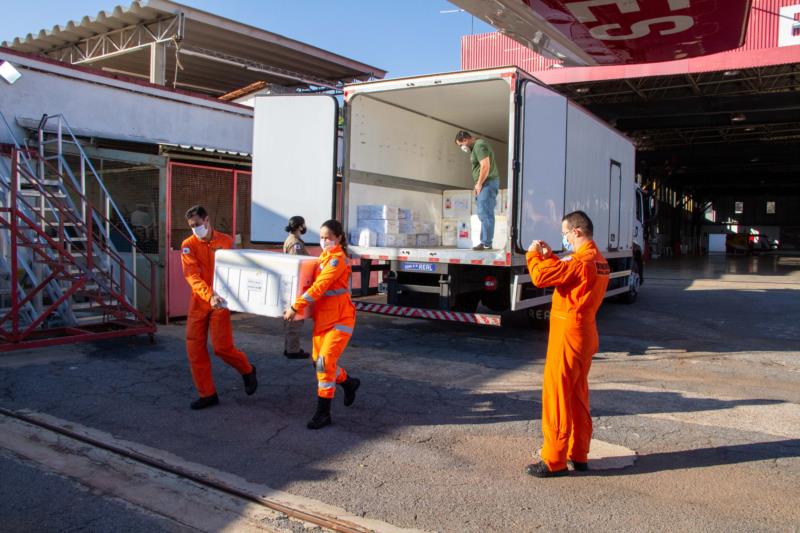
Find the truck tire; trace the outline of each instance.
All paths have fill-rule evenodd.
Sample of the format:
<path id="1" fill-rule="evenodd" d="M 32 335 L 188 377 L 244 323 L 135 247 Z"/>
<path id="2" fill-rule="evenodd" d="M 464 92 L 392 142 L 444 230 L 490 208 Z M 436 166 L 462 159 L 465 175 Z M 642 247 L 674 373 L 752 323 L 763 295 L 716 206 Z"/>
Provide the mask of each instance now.
<path id="1" fill-rule="evenodd" d="M 505 290 L 499 290 L 492 292 L 483 294 L 481 298 L 481 303 L 492 311 L 500 312 L 509 310 L 511 305 L 509 288 Z"/>
<path id="2" fill-rule="evenodd" d="M 481 298 L 481 294 L 478 292 L 469 292 L 458 294 L 455 299 L 455 303 L 453 309 L 460 312 L 474 313 L 477 309 L 478 304 Z"/>
<path id="3" fill-rule="evenodd" d="M 631 266 L 631 271 L 628 289 L 630 290 L 624 294 L 620 295 L 620 300 L 624 303 L 629 305 L 635 303 L 638 296 L 638 291 L 640 284 L 640 275 L 641 269 L 640 262 L 634 259 Z"/>

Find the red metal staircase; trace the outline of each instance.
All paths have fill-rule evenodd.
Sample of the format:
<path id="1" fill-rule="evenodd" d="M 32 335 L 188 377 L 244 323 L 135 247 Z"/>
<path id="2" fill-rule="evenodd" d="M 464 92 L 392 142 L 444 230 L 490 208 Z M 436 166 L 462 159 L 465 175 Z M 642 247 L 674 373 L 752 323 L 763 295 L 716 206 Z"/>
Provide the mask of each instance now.
<path id="1" fill-rule="evenodd" d="M 48 154 L 43 147 L 48 143 L 44 131 L 47 116 L 39 127 L 39 148 L 35 151 L 22 146 L 15 139 L 12 145 L 0 146 L 0 351 L 142 334 L 154 335 L 156 328 L 155 264 L 136 247 L 135 237 L 127 226 L 118 229 L 110 219 L 113 202 L 71 131 L 65 141 L 61 127 L 68 127 L 61 116 L 58 121 L 58 130 L 52 141 L 58 143 L 55 155 Z M 80 182 L 66 164 L 61 148 L 67 142 L 77 145 L 81 154 Z M 86 193 L 87 166 L 101 187 L 102 211 L 91 204 Z M 111 238 L 112 232 L 131 246 L 131 252 L 127 258 L 117 250 Z M 145 279 L 137 273 L 136 263 L 143 257 L 149 271 Z M 143 309 L 138 304 L 139 295 L 148 297 L 150 303 Z"/>

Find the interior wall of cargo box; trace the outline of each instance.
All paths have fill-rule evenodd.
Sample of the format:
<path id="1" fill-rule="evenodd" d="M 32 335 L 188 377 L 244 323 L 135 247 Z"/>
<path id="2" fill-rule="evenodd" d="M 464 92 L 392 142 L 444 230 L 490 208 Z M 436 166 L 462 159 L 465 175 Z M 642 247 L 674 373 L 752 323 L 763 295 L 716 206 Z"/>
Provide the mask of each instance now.
<path id="1" fill-rule="evenodd" d="M 456 133 L 462 129 L 488 141 L 493 149 L 501 178 L 501 188 L 506 188 L 508 181 L 508 153 L 509 121 L 513 109 L 509 84 L 503 80 L 498 79 L 480 82 L 440 85 L 355 95 L 350 102 L 349 170 L 351 182 L 374 183 L 376 177 L 387 177 L 424 183 L 418 185 L 442 189 L 471 189 L 473 185 L 470 156 L 460 150 L 454 141 Z M 372 198 L 369 203 L 389 203 Z M 358 205 L 351 196 L 350 207 Z M 409 205 L 410 208 L 419 209 L 424 206 Z"/>

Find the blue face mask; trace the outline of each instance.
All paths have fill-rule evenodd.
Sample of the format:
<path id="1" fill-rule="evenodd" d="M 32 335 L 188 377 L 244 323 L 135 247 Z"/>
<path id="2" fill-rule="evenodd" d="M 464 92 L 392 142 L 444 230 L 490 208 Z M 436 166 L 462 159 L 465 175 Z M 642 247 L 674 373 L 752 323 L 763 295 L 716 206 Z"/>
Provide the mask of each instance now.
<path id="1" fill-rule="evenodd" d="M 567 237 L 566 235 L 562 235 L 562 242 L 563 250 L 570 252 L 574 251 L 572 244 L 568 242 Z"/>

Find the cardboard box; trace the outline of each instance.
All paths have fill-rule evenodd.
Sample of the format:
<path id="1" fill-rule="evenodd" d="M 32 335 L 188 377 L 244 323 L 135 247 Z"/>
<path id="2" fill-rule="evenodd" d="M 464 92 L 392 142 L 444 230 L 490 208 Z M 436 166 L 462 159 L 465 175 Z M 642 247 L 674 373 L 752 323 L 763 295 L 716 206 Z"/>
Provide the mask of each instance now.
<path id="1" fill-rule="evenodd" d="M 442 214 L 443 218 L 457 219 L 462 218 L 468 218 L 473 212 L 475 201 L 475 197 L 472 190 L 445 190 L 443 193 Z"/>
<path id="2" fill-rule="evenodd" d="M 469 249 L 473 247 L 472 238 L 472 226 L 469 218 L 461 219 L 456 222 L 456 246 L 460 249 Z"/>
<path id="3" fill-rule="evenodd" d="M 385 220 L 359 219 L 357 226 L 361 229 L 368 229 L 373 231 L 378 234 L 395 234 L 399 233 L 399 222 L 396 220 Z"/>
<path id="4" fill-rule="evenodd" d="M 377 247 L 395 247 L 399 246 L 399 234 L 395 233 L 377 233 Z"/>
<path id="5" fill-rule="evenodd" d="M 417 221 L 411 220 L 399 220 L 399 233 L 406 234 L 417 234 L 423 232 L 422 223 Z"/>
<path id="6" fill-rule="evenodd" d="M 458 220 L 448 219 L 443 219 L 442 224 L 441 245 L 445 247 L 457 247 L 457 234 Z"/>
<path id="7" fill-rule="evenodd" d="M 349 237 L 350 244 L 362 247 L 373 247 L 377 245 L 377 233 L 374 231 L 367 228 L 358 228 L 351 231 Z"/>
<path id="8" fill-rule="evenodd" d="M 287 308 L 312 285 L 318 263 L 315 257 L 291 255 L 257 250 L 248 250 L 220 250 L 215 253 L 214 291 L 225 300 L 228 309 L 236 311 L 271 317 L 281 317 Z M 309 307 L 298 319 L 311 317 Z"/>
<path id="9" fill-rule="evenodd" d="M 357 208 L 357 218 L 360 220 L 398 220 L 399 212 L 399 208 L 386 205 L 359 205 Z"/>

